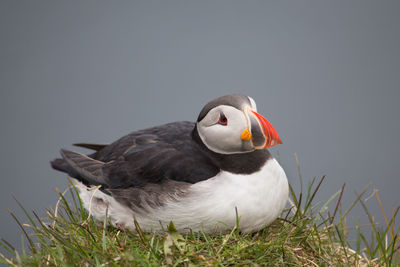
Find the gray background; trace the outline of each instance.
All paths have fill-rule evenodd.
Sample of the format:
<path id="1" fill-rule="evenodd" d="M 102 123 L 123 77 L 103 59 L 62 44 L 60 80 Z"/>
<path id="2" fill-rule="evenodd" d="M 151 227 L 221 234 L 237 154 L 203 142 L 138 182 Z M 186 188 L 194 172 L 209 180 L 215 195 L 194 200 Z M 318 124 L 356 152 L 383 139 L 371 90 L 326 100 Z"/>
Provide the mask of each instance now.
<path id="1" fill-rule="evenodd" d="M 345 201 L 347 205 L 355 198 L 354 192 L 371 182 L 379 189 L 387 212 L 400 203 L 398 192 L 400 184 L 399 144 L 400 128 L 399 117 L 400 52 L 400 1 L 143 1 L 4 1 L 0 2 L 0 159 L 1 177 L 0 200 L 0 236 L 19 246 L 21 235 L 5 208 L 22 214 L 12 198 L 13 194 L 28 209 L 44 214 L 46 207 L 54 207 L 57 199 L 55 188 L 66 189 L 66 176 L 51 169 L 49 163 L 62 147 L 71 149 L 74 142 L 110 142 L 132 131 L 177 120 L 194 120 L 205 103 L 218 96 L 236 92 L 252 96 L 257 101 L 259 112 L 267 117 L 276 128 L 284 143 L 277 148 L 290 182 L 298 189 L 294 152 L 299 156 L 303 177 L 307 180 L 327 174 L 327 179 L 318 198 L 325 201 L 346 182 Z M 368 202 L 373 214 L 380 218 L 376 200 L 372 197 Z M 358 216 L 365 220 L 358 205 L 348 221 L 355 223 Z"/>

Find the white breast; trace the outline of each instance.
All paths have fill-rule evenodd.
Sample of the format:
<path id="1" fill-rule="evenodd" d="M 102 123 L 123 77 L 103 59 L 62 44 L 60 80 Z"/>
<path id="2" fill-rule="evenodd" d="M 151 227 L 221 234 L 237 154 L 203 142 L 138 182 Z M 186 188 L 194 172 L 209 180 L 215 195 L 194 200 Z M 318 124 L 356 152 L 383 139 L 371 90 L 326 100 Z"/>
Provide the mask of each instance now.
<path id="1" fill-rule="evenodd" d="M 109 196 L 99 191 L 89 191 L 81 184 L 77 182 L 81 198 L 86 208 L 96 219 L 103 220 L 108 206 L 108 214 L 113 225 L 120 225 L 133 231 L 135 230 L 133 219 L 135 216 L 142 229 L 149 231 L 165 229 L 171 220 L 179 231 L 184 232 L 189 229 L 196 231 L 203 230 L 207 232 L 212 232 L 216 229 L 221 230 L 230 229 L 236 225 L 236 213 L 235 208 L 237 208 L 240 228 L 244 233 L 258 230 L 271 223 L 280 215 L 286 204 L 288 197 L 288 183 L 284 171 L 275 159 L 269 159 L 261 170 L 250 175 L 240 175 L 227 172 L 222 172 L 210 179 L 191 185 L 184 196 L 170 200 L 160 207 L 151 209 L 145 213 L 135 214 L 131 209 L 122 205 Z M 103 201 L 92 201 L 99 198 Z"/>

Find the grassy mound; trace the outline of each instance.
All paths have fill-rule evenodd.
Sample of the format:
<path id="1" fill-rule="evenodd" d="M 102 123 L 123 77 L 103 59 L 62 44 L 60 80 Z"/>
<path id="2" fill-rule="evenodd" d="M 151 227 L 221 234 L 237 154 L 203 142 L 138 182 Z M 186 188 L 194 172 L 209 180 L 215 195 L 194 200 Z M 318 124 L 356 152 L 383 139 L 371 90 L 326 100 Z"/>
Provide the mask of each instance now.
<path id="1" fill-rule="evenodd" d="M 240 224 L 229 232 L 222 234 L 209 235 L 199 232 L 183 235 L 177 233 L 172 222 L 165 233 L 144 233 L 136 222 L 137 234 L 132 233 L 107 226 L 106 221 L 100 223 L 91 219 L 83 209 L 77 191 L 72 185 L 64 193 L 59 193 L 60 197 L 55 210 L 47 210 L 46 218 L 40 218 L 34 211 L 32 216 L 20 205 L 29 220 L 29 224 L 23 224 L 10 212 L 20 226 L 26 237 L 27 246 L 19 252 L 5 240 L 1 239 L 0 244 L 3 251 L 0 255 L 0 262 L 14 266 L 137 266 L 159 266 L 164 265 L 185 266 L 210 265 L 215 266 L 238 265 L 295 266 L 392 266 L 400 263 L 398 230 L 394 229 L 397 208 L 390 220 L 386 219 L 386 226 L 378 230 L 361 197 L 369 188 L 364 189 L 350 208 L 341 213 L 340 202 L 344 187 L 323 204 L 314 205 L 313 201 L 324 178 L 317 182 L 314 180 L 308 185 L 307 192 L 295 195 L 291 187 L 291 208 L 284 211 L 281 218 L 261 231 L 250 234 L 240 234 Z M 345 220 L 348 213 L 357 202 L 361 203 L 371 221 L 371 228 L 374 236 L 372 241 L 369 241 L 357 226 L 357 238 L 354 242 L 354 250 L 350 249 Z M 64 195 L 69 192 L 71 201 L 67 201 Z M 380 195 L 375 191 L 378 201 Z M 328 206 L 333 206 L 330 212 Z"/>

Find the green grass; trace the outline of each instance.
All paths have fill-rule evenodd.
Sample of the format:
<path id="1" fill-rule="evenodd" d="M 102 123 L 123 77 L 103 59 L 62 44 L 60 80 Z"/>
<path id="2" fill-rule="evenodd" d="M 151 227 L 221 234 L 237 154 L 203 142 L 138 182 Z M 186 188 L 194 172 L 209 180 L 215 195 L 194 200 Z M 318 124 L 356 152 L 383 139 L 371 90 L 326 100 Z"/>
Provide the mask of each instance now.
<path id="1" fill-rule="evenodd" d="M 63 193 L 59 192 L 60 197 L 55 210 L 47 210 L 47 215 L 41 219 L 36 213 L 30 214 L 20 205 L 26 216 L 28 223 L 23 224 L 10 212 L 20 226 L 28 242 L 23 242 L 23 247 L 20 252 L 2 238 L 0 244 L 1 249 L 0 262 L 14 266 L 162 266 L 195 266 L 199 265 L 214 266 L 244 265 L 283 266 L 395 266 L 400 264 L 399 243 L 399 229 L 395 229 L 395 218 L 399 209 L 395 210 L 389 219 L 382 210 L 385 220 L 385 226 L 377 227 L 364 202 L 362 196 L 368 191 L 368 186 L 359 194 L 353 204 L 346 210 L 342 211 L 341 202 L 344 186 L 324 203 L 316 204 L 314 199 L 325 177 L 318 180 L 312 180 L 304 192 L 297 194 L 290 187 L 292 207 L 284 211 L 281 217 L 271 225 L 256 233 L 246 234 L 240 233 L 240 225 L 227 233 L 210 235 L 200 232 L 183 235 L 177 233 L 172 223 L 164 233 L 144 233 L 136 222 L 137 234 L 107 226 L 106 222 L 97 222 L 91 219 L 84 210 L 76 190 L 72 185 Z M 357 238 L 349 241 L 346 220 L 347 213 L 358 203 L 364 209 L 371 222 L 372 241 L 361 231 L 361 227 L 357 226 Z M 375 189 L 375 195 L 382 208 L 379 196 Z M 65 194 L 70 194 L 70 201 L 66 200 Z M 352 241 L 354 250 L 348 246 Z"/>

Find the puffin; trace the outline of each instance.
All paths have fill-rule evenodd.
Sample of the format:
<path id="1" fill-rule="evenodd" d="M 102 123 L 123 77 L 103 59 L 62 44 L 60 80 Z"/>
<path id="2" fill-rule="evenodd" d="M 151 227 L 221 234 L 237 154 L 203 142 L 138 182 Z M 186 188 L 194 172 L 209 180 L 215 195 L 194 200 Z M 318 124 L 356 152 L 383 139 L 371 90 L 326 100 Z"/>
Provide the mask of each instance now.
<path id="1" fill-rule="evenodd" d="M 50 162 L 54 169 L 68 174 L 76 187 L 84 207 L 95 220 L 103 221 L 107 218 L 107 222 L 117 228 L 137 232 L 135 221 L 145 232 L 162 232 L 172 222 L 178 232 L 185 233 L 203 231 L 207 233 L 223 232 L 238 226 L 241 232 L 247 233 L 257 231 L 270 224 L 279 217 L 286 205 L 288 198 L 288 181 L 283 169 L 266 148 L 283 143 L 277 132 L 268 120 L 257 112 L 256 102 L 249 96 L 235 94 L 219 97 L 209 102 L 201 109 L 196 122 L 180 121 L 133 132 L 110 144 L 80 143 L 73 145 L 93 150 L 88 155 L 64 149 L 60 150 L 61 157 Z"/>

